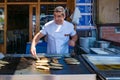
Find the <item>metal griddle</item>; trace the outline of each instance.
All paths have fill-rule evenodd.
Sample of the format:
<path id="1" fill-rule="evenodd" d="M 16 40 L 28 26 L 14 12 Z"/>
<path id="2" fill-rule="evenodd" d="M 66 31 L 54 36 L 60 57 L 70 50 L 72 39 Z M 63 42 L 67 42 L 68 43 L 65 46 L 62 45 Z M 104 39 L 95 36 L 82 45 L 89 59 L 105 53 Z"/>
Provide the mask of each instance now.
<path id="1" fill-rule="evenodd" d="M 29 56 L 23 56 L 19 55 L 17 56 L 13 55 L 15 56 L 7 56 L 2 59 L 2 60 L 7 61 L 10 63 L 0 69 L 0 74 L 3 74 L 1 75 L 5 74 L 9 75 L 14 74 L 91 74 L 87 69 L 82 63 L 81 59 L 76 57 L 74 58 L 77 58 L 80 62 L 80 64 L 78 65 L 69 65 L 65 63 L 64 58 L 66 57 L 60 56 L 59 57 L 59 62 L 63 65 L 63 69 L 59 70 L 56 70 L 52 69 L 49 71 L 42 70 L 36 69 L 35 70 L 35 66 L 32 64 L 35 63 L 35 59 L 33 57 Z M 49 58 L 52 57 L 50 56 L 46 56 Z M 53 54 L 52 56 L 53 57 Z"/>
<path id="2" fill-rule="evenodd" d="M 25 59 L 29 61 L 30 60 L 34 61 L 34 59 L 30 57 L 5 57 L 1 60 L 3 61 L 7 61 L 9 64 L 4 65 L 6 66 L 1 67 L 0 72 L 0 74 L 15 74 L 16 69 L 17 70 L 21 71 L 19 70 L 26 69 L 28 67 L 30 67 L 32 63 L 31 64 L 29 63 L 28 65 L 28 62 L 26 63 L 22 61 L 21 60 L 21 59 Z M 23 62 L 23 65 L 20 65 L 20 62 Z"/>
<path id="3" fill-rule="evenodd" d="M 35 59 L 29 54 L 7 54 L 3 60 L 5 60 L 11 63 L 5 66 L 5 67 L 0 70 L 0 80 L 74 80 L 72 79 L 77 80 L 96 80 L 96 74 L 91 73 L 86 67 L 83 63 L 83 59 L 81 57 L 75 56 L 74 58 L 78 59 L 80 62 L 80 64 L 78 65 L 67 65 L 64 60 L 64 58 L 67 56 L 63 55 L 45 55 L 46 57 L 50 58 L 52 57 L 59 58 L 59 62 L 64 66 L 62 70 L 55 70 L 51 69 L 50 71 L 43 70 L 39 70 L 35 69 L 35 67 L 30 63 L 34 63 L 35 61 Z M 44 55 L 42 55 L 40 54 L 41 55 L 38 54 L 39 57 Z M 27 58 L 27 62 L 26 60 Z"/>

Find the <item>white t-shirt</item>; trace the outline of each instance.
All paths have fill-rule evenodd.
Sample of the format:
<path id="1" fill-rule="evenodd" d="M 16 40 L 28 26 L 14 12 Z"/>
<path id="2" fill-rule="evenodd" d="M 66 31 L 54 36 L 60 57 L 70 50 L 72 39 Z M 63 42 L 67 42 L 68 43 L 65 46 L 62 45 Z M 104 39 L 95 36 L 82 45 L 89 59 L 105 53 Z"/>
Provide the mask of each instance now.
<path id="1" fill-rule="evenodd" d="M 65 21 L 64 22 L 62 25 L 58 25 L 53 21 L 55 20 L 53 20 L 49 22 L 44 25 L 44 30 L 43 28 L 40 32 L 45 35 L 47 35 L 47 44 L 48 42 L 47 47 L 47 53 L 60 54 L 69 53 L 68 48 L 68 43 L 70 36 L 74 36 L 76 34 L 76 30 L 75 32 L 74 27 L 72 23 Z"/>

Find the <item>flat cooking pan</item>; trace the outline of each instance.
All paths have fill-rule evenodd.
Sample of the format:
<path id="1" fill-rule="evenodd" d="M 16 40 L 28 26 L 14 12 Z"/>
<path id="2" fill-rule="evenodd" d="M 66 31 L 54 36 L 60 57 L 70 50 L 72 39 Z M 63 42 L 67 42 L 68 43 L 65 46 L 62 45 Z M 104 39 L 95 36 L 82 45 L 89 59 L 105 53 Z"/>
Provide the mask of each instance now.
<path id="1" fill-rule="evenodd" d="M 9 74 L 7 75 L 12 74 L 91 74 L 91 72 L 89 72 L 87 68 L 86 68 L 82 62 L 81 58 L 79 56 L 79 58 L 75 56 L 74 58 L 78 59 L 80 62 L 80 64 L 76 65 L 69 65 L 65 63 L 64 58 L 66 57 L 62 57 L 58 59 L 60 63 L 61 64 L 63 65 L 63 69 L 59 70 L 57 70 L 51 69 L 50 71 L 40 70 L 35 69 L 34 65 L 32 64 L 35 63 L 36 59 L 32 58 L 34 57 L 28 56 L 23 56 L 19 55 L 21 56 L 7 56 L 2 59 L 2 60 L 7 61 L 10 63 L 8 64 L 7 64 L 3 67 L 0 69 L 0 74 Z M 51 58 L 50 56 L 49 58 Z"/>

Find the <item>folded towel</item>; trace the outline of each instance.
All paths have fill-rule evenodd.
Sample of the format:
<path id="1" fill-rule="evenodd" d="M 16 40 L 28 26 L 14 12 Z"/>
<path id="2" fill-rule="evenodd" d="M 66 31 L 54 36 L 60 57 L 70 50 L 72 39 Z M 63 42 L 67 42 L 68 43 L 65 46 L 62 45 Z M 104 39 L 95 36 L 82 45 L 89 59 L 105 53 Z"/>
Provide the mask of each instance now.
<path id="1" fill-rule="evenodd" d="M 74 11 L 70 17 L 72 19 L 72 23 L 77 24 L 79 24 L 79 18 L 81 18 L 81 14 L 79 8 L 77 6 Z"/>

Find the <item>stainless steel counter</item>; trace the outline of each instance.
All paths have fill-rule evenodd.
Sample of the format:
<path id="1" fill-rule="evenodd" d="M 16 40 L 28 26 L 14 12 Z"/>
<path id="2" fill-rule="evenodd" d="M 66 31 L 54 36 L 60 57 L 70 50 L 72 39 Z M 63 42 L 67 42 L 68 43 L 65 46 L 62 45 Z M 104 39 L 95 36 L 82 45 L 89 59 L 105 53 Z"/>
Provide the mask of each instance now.
<path id="1" fill-rule="evenodd" d="M 86 74 L 72 75 L 48 75 L 44 74 L 46 75 L 0 75 L 0 80 L 96 80 L 96 75 L 95 74 L 89 75 L 91 74 L 84 75 Z"/>
<path id="2" fill-rule="evenodd" d="M 101 80 L 120 80 L 120 55 L 107 55 L 109 54 L 105 55 L 106 54 L 103 55 L 89 54 L 84 55 L 86 54 L 82 55 L 84 59 L 88 64 L 89 65 L 92 67 L 95 72 L 99 77 Z"/>
<path id="3" fill-rule="evenodd" d="M 120 54 L 120 50 L 113 48 L 90 48 L 91 53 L 100 54 L 106 54 L 104 55 L 108 54 L 109 55 L 114 54 L 119 55 Z"/>

